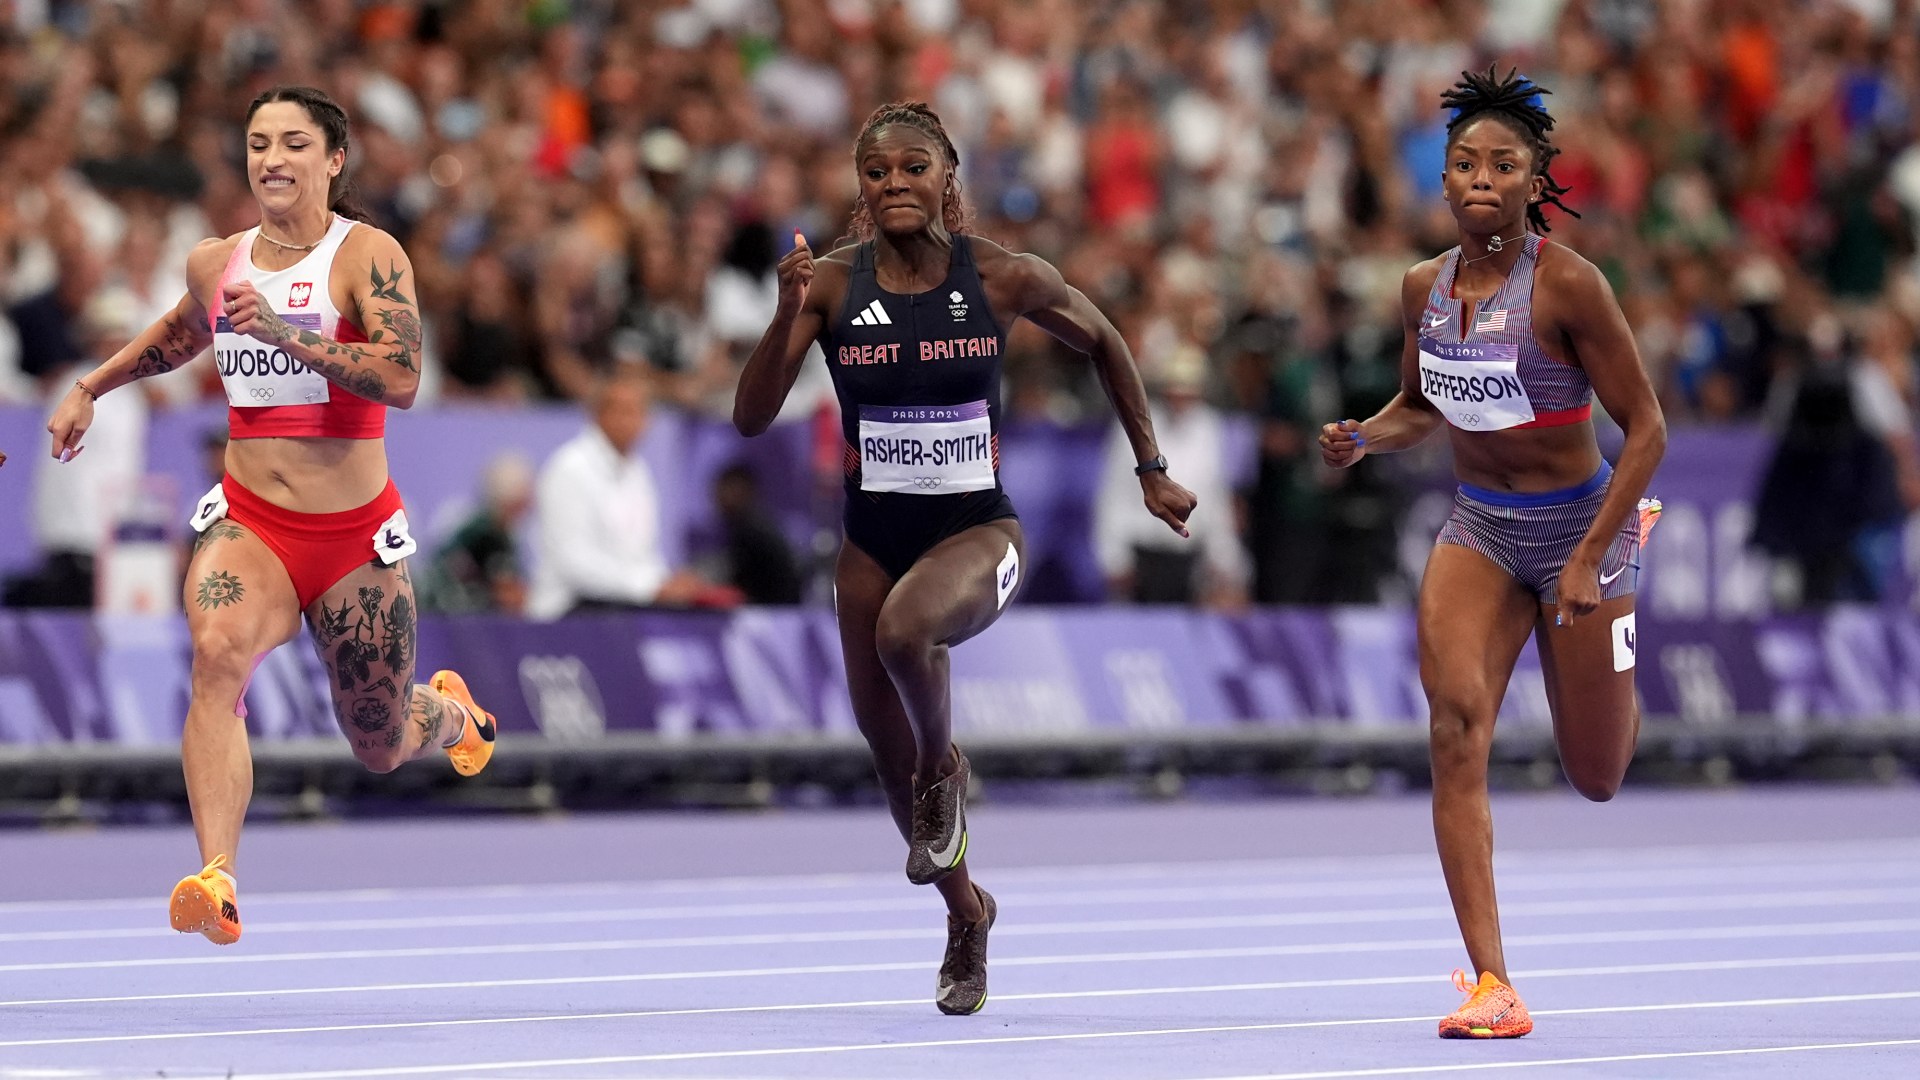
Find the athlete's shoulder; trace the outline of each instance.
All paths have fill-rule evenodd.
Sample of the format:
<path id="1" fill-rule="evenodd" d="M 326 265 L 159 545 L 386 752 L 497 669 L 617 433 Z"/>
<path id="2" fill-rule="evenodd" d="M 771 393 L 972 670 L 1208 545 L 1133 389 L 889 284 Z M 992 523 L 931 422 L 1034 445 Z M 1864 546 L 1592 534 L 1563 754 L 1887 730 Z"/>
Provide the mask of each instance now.
<path id="1" fill-rule="evenodd" d="M 974 263 L 982 282 L 1019 297 L 1050 297 L 1063 289 L 1064 278 L 1060 271 L 1043 257 L 1029 253 L 1015 252 L 992 240 L 968 233 L 972 249 Z M 1026 307 L 1045 307 L 1047 303 L 1035 301 Z"/>
<path id="2" fill-rule="evenodd" d="M 190 291 L 203 300 L 217 285 L 236 249 L 248 232 L 244 231 L 225 237 L 208 237 L 198 242 L 187 257 L 186 276 Z"/>
<path id="3" fill-rule="evenodd" d="M 404 251 L 399 241 L 391 234 L 369 223 L 353 220 L 348 232 L 341 242 L 339 250 L 341 255 L 368 256 L 384 252 L 390 256 L 397 255 L 404 258 Z"/>
<path id="4" fill-rule="evenodd" d="M 1434 286 L 1452 253 L 1451 249 L 1433 257 L 1416 263 L 1409 267 L 1403 278 L 1403 292 L 1417 288 L 1422 296 Z"/>
<path id="5" fill-rule="evenodd" d="M 858 241 L 839 244 L 824 254 L 815 257 L 816 275 L 820 274 L 822 270 L 844 278 L 850 275 L 857 259 L 861 245 Z"/>
<path id="6" fill-rule="evenodd" d="M 1564 244 L 1543 241 L 1539 248 L 1535 273 L 1535 290 L 1548 289 L 1555 295 L 1582 296 L 1592 292 L 1610 293 L 1610 287 L 1603 273 L 1595 264 Z"/>
<path id="7" fill-rule="evenodd" d="M 1435 285 L 1451 254 L 1451 250 L 1414 264 L 1404 273 L 1402 285 L 1402 302 L 1403 310 L 1409 319 L 1417 318 L 1417 313 L 1425 308 L 1428 296 Z"/>
<path id="8" fill-rule="evenodd" d="M 858 241 L 837 245 L 827 252 L 814 258 L 815 274 L 806 304 L 825 319 L 834 319 L 845 300 L 860 247 Z"/>
<path id="9" fill-rule="evenodd" d="M 1006 271 L 1017 273 L 1030 273 L 1043 269 L 1052 269 L 1051 265 L 1037 255 L 1014 251 L 991 239 L 972 233 L 966 233 L 976 268 L 983 274 Z"/>

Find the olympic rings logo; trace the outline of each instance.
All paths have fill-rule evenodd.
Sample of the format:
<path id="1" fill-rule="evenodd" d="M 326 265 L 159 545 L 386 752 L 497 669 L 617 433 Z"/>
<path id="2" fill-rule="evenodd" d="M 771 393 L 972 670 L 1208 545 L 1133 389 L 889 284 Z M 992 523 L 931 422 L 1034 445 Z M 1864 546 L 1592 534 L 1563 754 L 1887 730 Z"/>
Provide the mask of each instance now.
<path id="1" fill-rule="evenodd" d="M 255 387 L 249 389 L 249 393 L 252 398 L 257 401 L 264 401 L 272 399 L 276 393 L 276 389 L 271 387 Z"/>
<path id="2" fill-rule="evenodd" d="M 1476 413 L 1462 413 L 1459 420 L 1461 426 L 1466 427 L 1476 427 L 1480 425 L 1482 421 L 1482 417 Z"/>
<path id="3" fill-rule="evenodd" d="M 926 490 L 938 489 L 944 481 L 941 477 L 933 476 L 922 476 L 912 478 L 915 484 L 920 488 Z"/>

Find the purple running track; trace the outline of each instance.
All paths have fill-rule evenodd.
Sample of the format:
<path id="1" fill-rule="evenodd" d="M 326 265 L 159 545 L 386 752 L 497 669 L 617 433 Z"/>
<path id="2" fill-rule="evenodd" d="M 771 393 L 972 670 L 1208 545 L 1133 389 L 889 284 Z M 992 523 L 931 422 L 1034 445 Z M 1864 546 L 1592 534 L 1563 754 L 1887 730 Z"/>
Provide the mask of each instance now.
<path id="1" fill-rule="evenodd" d="M 245 938 L 227 950 L 164 928 L 165 893 L 196 862 L 190 833 L 172 829 L 0 833 L 0 1078 L 113 1077 L 891 1078 L 921 1075 L 1136 1080 L 1476 1074 L 1651 1078 L 1920 1077 L 1920 790 L 1760 788 L 1717 792 L 1629 791 L 1605 807 L 1554 794 L 1497 798 L 1502 914 L 1514 980 L 1537 1018 L 1532 1037 L 1494 1044 L 1438 1041 L 1433 1024 L 1460 1000 L 1447 977 L 1464 959 L 1432 849 L 1426 802 L 1419 797 L 1037 808 L 980 804 L 970 814 L 974 873 L 1000 899 L 988 1008 L 973 1018 L 942 1017 L 930 1003 L 944 933 L 937 894 L 905 883 L 899 839 L 879 810 L 460 819 L 253 827 L 240 855 Z"/>

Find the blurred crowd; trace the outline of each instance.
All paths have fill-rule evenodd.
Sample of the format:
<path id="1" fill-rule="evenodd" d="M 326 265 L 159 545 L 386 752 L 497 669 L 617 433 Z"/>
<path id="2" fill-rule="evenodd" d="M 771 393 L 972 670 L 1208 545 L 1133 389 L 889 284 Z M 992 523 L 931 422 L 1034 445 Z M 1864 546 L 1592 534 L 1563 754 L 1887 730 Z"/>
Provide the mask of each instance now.
<path id="1" fill-rule="evenodd" d="M 1553 235 L 1601 265 L 1618 293 L 1672 425 L 1761 419 L 1782 433 L 1753 539 L 1782 560 L 1800 560 L 1809 599 L 1871 596 L 1879 541 L 1920 504 L 1915 343 L 1920 320 L 1920 17 L 1912 0 L 312 0 L 8 0 L 0 65 L 0 399 L 36 400 L 176 300 L 189 246 L 253 224 L 239 124 L 247 101 L 273 83 L 312 83 L 333 93 L 357 121 L 349 167 L 361 199 L 410 252 L 429 338 L 426 400 L 582 400 L 606 371 L 641 364 L 662 407 L 725 415 L 736 372 L 774 309 L 773 265 L 797 228 L 819 249 L 844 233 L 855 193 L 851 141 L 870 108 L 896 98 L 931 101 L 952 133 L 981 234 L 1050 259 L 1116 321 L 1175 422 L 1228 495 L 1237 548 L 1198 559 L 1179 597 L 1217 603 L 1374 600 L 1398 569 L 1393 531 L 1407 494 L 1390 467 L 1327 473 L 1312 443 L 1322 421 L 1371 413 L 1397 390 L 1400 275 L 1455 236 L 1439 194 L 1445 118 L 1436 100 L 1464 68 L 1515 65 L 1552 90 L 1558 177 L 1580 219 L 1552 212 Z M 1100 391 L 1080 358 L 1023 327 L 1005 358 L 1008 422 L 1075 425 L 1101 416 Z M 1141 593 L 1137 545 L 1106 535 L 1096 547 L 1117 593 Z M 207 369 L 153 382 L 154 407 L 218 392 Z M 832 401 L 816 363 L 786 413 L 803 420 Z M 1825 512 L 1838 537 L 1794 528 Z"/>

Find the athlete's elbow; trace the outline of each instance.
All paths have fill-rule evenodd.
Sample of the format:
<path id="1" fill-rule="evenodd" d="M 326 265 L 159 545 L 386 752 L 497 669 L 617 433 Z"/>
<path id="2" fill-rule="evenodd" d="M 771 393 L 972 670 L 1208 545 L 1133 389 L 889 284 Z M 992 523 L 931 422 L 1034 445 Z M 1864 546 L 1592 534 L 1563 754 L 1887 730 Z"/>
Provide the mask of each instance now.
<path id="1" fill-rule="evenodd" d="M 1623 428 L 1629 440 L 1639 442 L 1657 459 L 1663 455 L 1668 442 L 1668 431 L 1663 411 L 1656 404 L 1631 419 Z"/>
<path id="2" fill-rule="evenodd" d="M 732 417 L 735 428 L 743 437 L 752 438 L 764 433 L 770 425 L 771 417 L 762 414 L 757 410 L 748 410 L 736 401 Z"/>
<path id="3" fill-rule="evenodd" d="M 416 401 L 419 387 L 419 379 L 417 373 L 409 372 L 400 379 L 389 382 L 384 403 L 390 407 L 403 410 L 410 409 Z"/>

